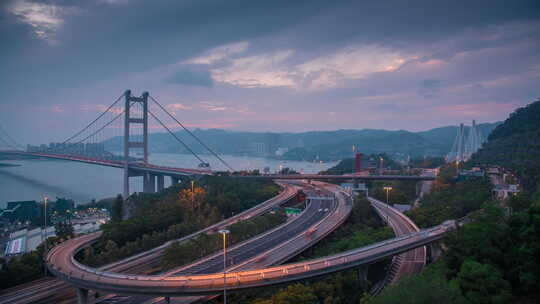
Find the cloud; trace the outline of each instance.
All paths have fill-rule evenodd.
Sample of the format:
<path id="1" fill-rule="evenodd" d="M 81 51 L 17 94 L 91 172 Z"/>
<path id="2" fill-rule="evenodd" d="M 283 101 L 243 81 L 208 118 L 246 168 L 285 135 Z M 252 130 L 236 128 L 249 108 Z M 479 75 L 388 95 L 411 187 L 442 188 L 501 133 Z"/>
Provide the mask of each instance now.
<path id="1" fill-rule="evenodd" d="M 249 43 L 245 41 L 239 42 L 230 44 L 222 45 L 224 46 L 217 47 L 205 52 L 200 56 L 190 59 L 184 62 L 188 64 L 211 64 L 229 57 L 232 55 L 244 52 L 249 46 Z"/>
<path id="2" fill-rule="evenodd" d="M 224 106 L 224 104 L 220 102 L 201 102 L 200 105 L 200 107 L 209 111 L 223 111 L 228 110 L 228 107 Z"/>
<path id="3" fill-rule="evenodd" d="M 165 78 L 164 81 L 165 83 L 174 84 L 178 84 L 191 86 L 212 87 L 214 83 L 213 79 L 209 70 L 208 71 L 204 65 L 183 65 L 173 74 Z"/>
<path id="4" fill-rule="evenodd" d="M 374 45 L 355 45 L 348 46 L 333 53 L 325 55 L 297 66 L 296 69 L 306 82 L 307 87 L 318 89 L 340 86 L 346 80 L 366 78 L 370 74 L 381 72 L 392 72 L 398 69 L 406 62 L 407 58 L 395 51 Z"/>
<path id="5" fill-rule="evenodd" d="M 212 69 L 212 75 L 216 81 L 226 83 L 237 86 L 250 88 L 263 87 L 294 87 L 295 83 L 291 76 L 291 74 L 284 65 L 287 59 L 291 57 L 294 51 L 288 50 L 280 51 L 252 56 L 237 58 L 231 60 L 229 65 L 223 68 Z"/>
<path id="6" fill-rule="evenodd" d="M 23 22 L 29 24 L 33 29 L 34 34 L 39 38 L 44 40 L 53 46 L 59 42 L 55 39 L 56 32 L 60 30 L 64 22 L 63 17 L 67 14 L 71 14 L 77 11 L 75 8 L 62 6 L 54 4 L 42 3 L 35 2 L 24 0 L 19 0 L 14 2 L 10 8 L 10 12 L 19 18 Z"/>
<path id="7" fill-rule="evenodd" d="M 362 46 L 352 45 L 328 54 L 323 54 L 311 60 L 306 60 L 300 56 L 295 56 L 294 50 L 283 50 L 230 59 L 220 67 L 212 69 L 212 77 L 217 81 L 237 86 L 250 88 L 265 87 L 286 87 L 298 89 L 324 89 L 342 86 L 349 80 L 362 79 L 373 73 L 397 71 L 407 60 L 414 57 L 402 55 L 397 52 L 374 45 Z M 220 59 L 225 60 L 229 57 L 224 55 Z M 294 64 L 295 61 L 300 63 Z"/>
<path id="8" fill-rule="evenodd" d="M 173 103 L 168 105 L 168 108 L 174 111 L 179 110 L 189 110 L 193 108 L 188 106 L 187 106 L 181 103 Z"/>

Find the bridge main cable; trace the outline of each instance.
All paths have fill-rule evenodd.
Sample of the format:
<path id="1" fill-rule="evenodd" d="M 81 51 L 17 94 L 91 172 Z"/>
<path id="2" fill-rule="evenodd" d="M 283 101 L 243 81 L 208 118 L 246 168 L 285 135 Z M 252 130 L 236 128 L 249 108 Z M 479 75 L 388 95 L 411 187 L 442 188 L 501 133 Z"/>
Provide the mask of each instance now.
<path id="1" fill-rule="evenodd" d="M 152 95 L 148 96 L 170 117 L 195 139 L 204 147 L 211 153 L 221 162 L 229 169 L 232 171 L 235 171 L 231 166 L 216 153 L 201 140 L 194 134 L 188 129 L 179 121 L 162 106 Z"/>
<path id="2" fill-rule="evenodd" d="M 207 163 L 202 159 L 185 143 L 179 138 L 155 115 L 148 109 L 148 113 L 164 128 L 167 130 L 169 134 L 170 134 L 179 142 L 192 154 L 202 163 Z"/>
<path id="3" fill-rule="evenodd" d="M 121 99 L 124 95 L 125 94 L 122 94 L 102 113 L 95 119 L 85 127 L 74 135 L 62 142 L 62 144 L 64 144 L 75 138 L 85 131 L 89 128 L 102 117 L 112 109 Z"/>

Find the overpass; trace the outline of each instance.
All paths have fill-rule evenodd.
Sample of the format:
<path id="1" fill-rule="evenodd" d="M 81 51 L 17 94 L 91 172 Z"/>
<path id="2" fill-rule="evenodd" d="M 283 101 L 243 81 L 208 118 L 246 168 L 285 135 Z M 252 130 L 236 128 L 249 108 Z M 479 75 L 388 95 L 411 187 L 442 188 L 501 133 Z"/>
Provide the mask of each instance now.
<path id="1" fill-rule="evenodd" d="M 166 275 L 137 275 L 116 273 L 90 268 L 79 263 L 74 258 L 74 254 L 95 241 L 96 235 L 89 235 L 68 241 L 54 248 L 47 257 L 49 268 L 56 276 L 83 289 L 91 289 L 122 294 L 136 294 L 162 296 L 166 297 L 204 295 L 219 293 L 225 287 L 229 290 L 239 290 L 267 286 L 311 278 L 348 269 L 355 268 L 397 255 L 425 245 L 443 238 L 456 225 L 452 220 L 441 225 L 425 230 L 394 238 L 389 240 L 335 255 L 308 261 L 280 266 L 262 268 L 254 270 L 235 270 L 227 273 L 225 281 L 222 273 L 210 274 L 182 274 L 170 276 Z M 381 212 L 397 212 L 390 208 L 379 208 Z"/>
<path id="2" fill-rule="evenodd" d="M 272 180 L 276 179 L 283 180 L 401 180 L 424 181 L 431 181 L 437 178 L 433 176 L 407 175 L 334 175 L 312 174 L 292 174 L 288 175 L 276 174 L 269 174 L 267 175 L 231 175 L 231 177 L 238 178 L 242 178 L 268 180 Z"/>

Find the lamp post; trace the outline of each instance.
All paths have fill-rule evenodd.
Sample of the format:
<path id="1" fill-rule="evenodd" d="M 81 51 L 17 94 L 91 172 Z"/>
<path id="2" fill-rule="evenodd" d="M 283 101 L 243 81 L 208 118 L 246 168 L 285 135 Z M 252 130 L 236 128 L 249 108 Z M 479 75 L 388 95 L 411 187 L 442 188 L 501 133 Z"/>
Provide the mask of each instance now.
<path id="1" fill-rule="evenodd" d="M 227 302 L 226 287 L 226 261 L 227 257 L 226 244 L 226 238 L 230 231 L 225 229 L 220 230 L 218 232 L 222 234 L 223 238 L 223 251 L 224 259 L 223 274 L 224 288 L 223 286 L 224 304 L 228 303 Z"/>
<path id="2" fill-rule="evenodd" d="M 47 208 L 48 198 L 46 195 L 44 198 L 44 230 L 45 234 L 44 239 L 45 237 L 44 258 L 44 276 L 47 276 L 47 271 L 46 258 L 48 246 L 47 237 Z"/>
<path id="3" fill-rule="evenodd" d="M 386 186 L 382 188 L 386 191 L 386 198 L 387 210 L 389 207 L 389 191 L 393 189 L 393 188 L 389 186 Z M 388 211 L 387 213 L 387 224 L 388 222 Z"/>

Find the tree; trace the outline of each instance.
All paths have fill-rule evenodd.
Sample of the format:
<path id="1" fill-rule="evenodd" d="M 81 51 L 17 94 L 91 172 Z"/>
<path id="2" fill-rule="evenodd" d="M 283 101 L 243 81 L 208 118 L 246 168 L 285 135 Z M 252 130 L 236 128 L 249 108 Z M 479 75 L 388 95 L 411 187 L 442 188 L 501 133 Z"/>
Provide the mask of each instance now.
<path id="1" fill-rule="evenodd" d="M 70 223 L 62 222 L 58 222 L 55 226 L 56 235 L 61 238 L 69 238 L 73 236 L 73 227 Z"/>
<path id="2" fill-rule="evenodd" d="M 501 273 L 494 267 L 488 264 L 484 264 L 471 260 L 466 260 L 463 264 L 457 276 L 457 281 L 466 298 L 473 303 L 484 304 L 499 304 L 507 303 L 511 298 L 510 289 L 511 287 L 508 281 L 504 280 Z"/>
<path id="3" fill-rule="evenodd" d="M 362 303 L 377 304 L 389 304 L 393 303 L 408 304 L 430 304 L 434 303 L 441 304 L 467 303 L 460 290 L 455 283 L 447 281 L 442 272 L 443 265 L 439 263 L 429 267 L 422 275 L 407 277 L 398 282 L 398 284 L 384 289 L 380 296 L 370 299 L 362 298 Z"/>
<path id="4" fill-rule="evenodd" d="M 272 297 L 272 302 L 275 304 L 314 304 L 318 302 L 318 299 L 311 288 L 302 284 L 297 283 L 293 285 L 288 286 L 286 290 L 281 291 Z"/>
<path id="5" fill-rule="evenodd" d="M 113 204 L 112 210 L 111 219 L 113 222 L 119 222 L 122 220 L 123 208 L 123 199 L 121 195 L 119 193 Z"/>

